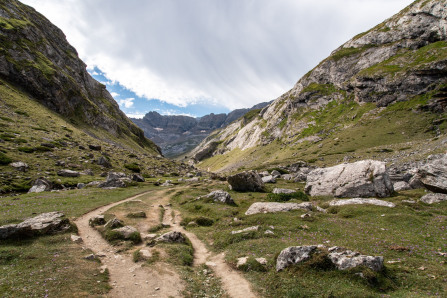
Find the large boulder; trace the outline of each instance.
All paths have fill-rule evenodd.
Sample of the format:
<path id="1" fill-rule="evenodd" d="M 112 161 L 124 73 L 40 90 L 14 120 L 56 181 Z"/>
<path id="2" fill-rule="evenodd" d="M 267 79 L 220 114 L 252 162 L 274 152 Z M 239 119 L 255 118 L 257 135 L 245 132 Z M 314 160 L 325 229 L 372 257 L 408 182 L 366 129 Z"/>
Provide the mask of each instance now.
<path id="1" fill-rule="evenodd" d="M 447 194 L 437 193 L 429 193 L 420 198 L 420 201 L 425 202 L 423 203 L 430 204 L 439 203 L 443 201 L 447 201 Z"/>
<path id="2" fill-rule="evenodd" d="M 67 177 L 79 177 L 80 175 L 80 173 L 76 171 L 65 169 L 58 171 L 57 174 L 58 176 Z"/>
<path id="3" fill-rule="evenodd" d="M 351 251 L 336 247 L 334 247 L 329 249 L 329 253 L 328 256 L 332 263 L 340 270 L 345 270 L 353 268 L 360 266 L 364 266 L 369 268 L 375 271 L 381 271 L 383 268 L 383 256 L 371 256 L 361 255 L 360 253 Z"/>
<path id="4" fill-rule="evenodd" d="M 304 261 L 309 259 L 313 253 L 315 253 L 317 249 L 317 246 L 314 245 L 310 246 L 299 246 L 289 247 L 281 251 L 277 259 L 276 266 L 276 272 L 280 271 L 292 265 L 297 264 Z"/>
<path id="5" fill-rule="evenodd" d="M 48 213 L 44 213 L 32 218 L 27 219 L 21 223 L 17 224 L 12 224 L 0 227 L 0 239 L 5 239 L 11 237 L 27 237 L 31 236 L 48 234 L 53 233 L 59 231 L 67 230 L 70 226 L 69 221 L 62 212 L 50 212 Z"/>
<path id="6" fill-rule="evenodd" d="M 246 172 L 239 173 L 232 176 L 228 177 L 228 182 L 234 191 L 243 191 L 260 192 L 264 190 L 264 184 L 260 176 L 256 172 L 252 171 L 244 171 Z"/>
<path id="7" fill-rule="evenodd" d="M 107 224 L 106 223 L 104 215 L 98 215 L 89 219 L 89 225 L 93 227 L 96 226 L 103 225 Z"/>
<path id="8" fill-rule="evenodd" d="M 365 266 L 375 271 L 381 271 L 383 268 L 383 256 L 369 256 L 360 254 L 360 253 L 338 247 L 332 247 L 327 250 L 323 245 L 312 245 L 310 246 L 299 246 L 289 247 L 281 251 L 277 259 L 276 266 L 276 271 L 280 271 L 288 267 L 305 261 L 311 258 L 312 255 L 316 253 L 323 253 L 335 266 L 339 270 L 346 270 L 361 266 Z"/>
<path id="9" fill-rule="evenodd" d="M 300 203 L 287 203 L 267 202 L 257 202 L 253 203 L 245 213 L 245 215 L 250 215 L 262 213 L 267 213 L 286 212 L 294 210 L 312 211 L 313 207 L 312 203 L 308 202 Z"/>
<path id="10" fill-rule="evenodd" d="M 116 218 L 112 218 L 106 223 L 104 227 L 107 229 L 114 229 L 119 228 L 124 226 L 123 222 L 120 220 Z"/>
<path id="11" fill-rule="evenodd" d="M 393 184 L 393 187 L 395 191 L 399 191 L 408 190 L 412 188 L 408 182 L 402 181 L 398 181 Z"/>
<path id="12" fill-rule="evenodd" d="M 28 192 L 29 193 L 39 193 L 45 191 L 50 191 L 52 187 L 52 183 L 46 179 L 44 178 L 37 178 Z"/>
<path id="13" fill-rule="evenodd" d="M 341 164 L 333 167 L 316 169 L 312 171 L 307 175 L 306 192 L 312 196 L 357 197 L 386 197 L 391 195 L 394 191 L 392 183 L 388 175 L 384 161 L 365 160 L 348 164 Z"/>
<path id="14" fill-rule="evenodd" d="M 371 205 L 382 206 L 386 207 L 393 208 L 396 206 L 394 203 L 381 200 L 372 198 L 353 198 L 351 199 L 340 199 L 332 200 L 329 204 L 330 206 L 334 206 L 355 205 Z"/>
<path id="15" fill-rule="evenodd" d="M 207 195 L 200 197 L 201 198 L 210 198 L 217 202 L 221 202 L 227 204 L 234 204 L 234 202 L 229 193 L 225 191 L 221 190 L 217 190 L 213 191 Z"/>
<path id="16" fill-rule="evenodd" d="M 447 154 L 445 154 L 440 156 L 434 157 L 428 160 L 426 164 L 419 168 L 417 174 L 421 183 L 422 183 L 424 187 L 434 192 L 441 193 L 447 193 Z"/>

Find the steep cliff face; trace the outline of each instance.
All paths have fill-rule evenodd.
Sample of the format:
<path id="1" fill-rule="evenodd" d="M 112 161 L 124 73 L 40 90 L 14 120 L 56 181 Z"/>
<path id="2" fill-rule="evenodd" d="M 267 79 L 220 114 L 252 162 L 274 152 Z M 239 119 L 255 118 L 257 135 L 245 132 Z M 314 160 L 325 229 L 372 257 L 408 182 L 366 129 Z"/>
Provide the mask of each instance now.
<path id="1" fill-rule="evenodd" d="M 157 147 L 150 141 L 145 138 L 143 132 L 138 128 L 120 111 L 118 106 L 104 86 L 92 78 L 86 70 L 86 65 L 79 59 L 76 50 L 67 42 L 64 33 L 32 8 L 14 0 L 0 1 L 0 78 L 23 89 L 45 106 L 71 120 L 74 124 L 84 126 L 87 131 L 89 127 L 101 128 L 115 137 L 128 139 L 157 154 Z"/>
<path id="2" fill-rule="evenodd" d="M 439 118 L 446 111 L 447 101 L 447 1 L 428 0 L 415 2 L 394 16 L 368 31 L 358 35 L 337 49 L 316 67 L 299 80 L 293 88 L 278 98 L 269 106 L 249 119 L 243 119 L 223 130 L 217 131 L 212 138 L 208 138 L 195 149 L 193 153 L 200 152 L 219 143 L 212 155 L 217 155 L 237 150 L 253 150 L 257 147 L 276 143 L 289 146 L 306 142 L 319 142 L 355 125 L 361 125 L 364 121 L 379 118 L 392 111 L 401 110 L 413 111 L 414 117 Z M 438 134 L 443 132 L 442 128 L 434 127 Z M 433 117 L 426 114 L 415 115 L 422 112 L 433 113 Z M 391 112 L 390 119 L 394 117 Z"/>
<path id="3" fill-rule="evenodd" d="M 141 119 L 132 118 L 131 120 L 144 131 L 145 135 L 159 145 L 164 155 L 168 157 L 176 157 L 185 154 L 195 147 L 214 130 L 223 128 L 252 110 L 261 109 L 270 103 L 260 103 L 249 109 L 238 109 L 233 111 L 228 114 L 216 114 L 212 113 L 199 118 L 179 115 L 162 115 L 153 111 L 148 113 Z"/>

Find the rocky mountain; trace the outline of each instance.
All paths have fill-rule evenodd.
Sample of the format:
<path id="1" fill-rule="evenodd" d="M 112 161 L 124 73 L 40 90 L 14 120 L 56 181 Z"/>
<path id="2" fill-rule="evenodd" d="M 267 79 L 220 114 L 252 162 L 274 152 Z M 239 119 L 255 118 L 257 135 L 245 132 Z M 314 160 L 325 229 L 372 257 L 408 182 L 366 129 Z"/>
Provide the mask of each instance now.
<path id="1" fill-rule="evenodd" d="M 79 59 L 76 51 L 67 41 L 62 31 L 33 9 L 14 0 L 0 2 L 0 40 L 1 44 L 0 69 L 0 78 L 5 81 L 21 88 L 46 107 L 69 119 L 73 124 L 84 125 L 84 130 L 89 131 L 89 127 L 100 128 L 113 136 L 127 139 L 153 152 L 157 152 L 157 147 L 143 136 L 143 132 L 134 125 L 119 109 L 118 105 L 103 85 L 92 78 L 87 72 L 85 63 Z"/>
<path id="2" fill-rule="evenodd" d="M 154 111 L 147 113 L 142 119 L 130 118 L 134 123 L 144 131 L 145 136 L 153 140 L 156 144 L 160 146 L 163 153 L 166 157 L 176 157 L 185 154 L 194 148 L 213 131 L 227 126 L 249 112 L 255 110 L 259 111 L 270 103 L 260 103 L 249 109 L 237 109 L 227 114 L 216 114 L 212 113 L 204 116 L 196 118 L 188 116 L 178 115 L 161 115 Z"/>
<path id="3" fill-rule="evenodd" d="M 180 165 L 162 158 L 158 146 L 144 136 L 143 132 L 125 116 L 104 86 L 92 78 L 86 70 L 86 65 L 81 61 L 73 47 L 69 45 L 62 31 L 33 9 L 15 0 L 0 1 L 0 193 L 19 192 L 28 191 L 34 183 L 35 188 L 48 190 L 52 188 L 76 187 L 78 183 L 85 184 L 103 179 L 103 173 L 110 171 L 130 173 L 140 173 L 146 176 L 161 175 L 191 170 L 185 165 Z"/>
<path id="4" fill-rule="evenodd" d="M 424 157 L 432 152 L 446 150 L 441 138 L 445 135 L 447 96 L 447 1 L 418 0 L 392 17 L 366 32 L 359 34 L 332 52 L 330 56 L 300 79 L 295 86 L 257 114 L 233 123 L 226 128 L 218 130 L 200 144 L 191 154 L 196 161 L 202 161 L 201 166 L 216 170 L 229 170 L 305 159 L 322 164 L 367 157 L 379 158 L 392 162 L 409 158 Z"/>

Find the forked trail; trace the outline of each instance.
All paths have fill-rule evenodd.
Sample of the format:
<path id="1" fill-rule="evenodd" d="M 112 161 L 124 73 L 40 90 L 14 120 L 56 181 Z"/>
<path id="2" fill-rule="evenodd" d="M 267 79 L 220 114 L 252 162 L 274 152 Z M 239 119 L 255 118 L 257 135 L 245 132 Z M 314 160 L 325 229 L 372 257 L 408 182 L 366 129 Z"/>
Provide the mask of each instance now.
<path id="1" fill-rule="evenodd" d="M 95 229 L 89 226 L 88 222 L 91 217 L 102 214 L 109 209 L 125 202 L 140 199 L 154 206 L 163 205 L 166 210 L 162 223 L 171 225 L 172 229 L 184 233 L 190 240 L 194 249 L 194 266 L 205 264 L 209 266 L 221 280 L 225 292 L 231 297 L 251 298 L 257 296 L 252 292 L 249 282 L 239 273 L 227 265 L 224 260 L 224 254 L 215 255 L 207 249 L 204 243 L 193 233 L 187 231 L 179 225 L 180 214 L 167 205 L 169 199 L 165 190 L 146 192 L 115 203 L 110 204 L 94 210 L 82 216 L 75 221 L 85 246 L 101 257 L 101 261 L 109 270 L 112 289 L 109 293 L 108 297 L 180 297 L 184 287 L 183 282 L 177 272 L 170 266 L 165 263 L 142 267 L 140 263 L 134 263 L 131 256 L 121 253 L 117 253 L 115 248 L 108 243 Z M 157 213 L 153 210 L 146 210 L 148 217 L 158 217 Z M 147 219 L 153 222 L 154 218 Z"/>

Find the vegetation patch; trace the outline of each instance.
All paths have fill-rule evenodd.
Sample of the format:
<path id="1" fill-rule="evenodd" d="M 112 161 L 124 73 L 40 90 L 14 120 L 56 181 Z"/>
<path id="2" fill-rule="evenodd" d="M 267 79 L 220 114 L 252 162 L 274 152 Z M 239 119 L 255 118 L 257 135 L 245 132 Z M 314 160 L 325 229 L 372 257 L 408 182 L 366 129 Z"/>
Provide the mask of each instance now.
<path id="1" fill-rule="evenodd" d="M 290 193 L 280 193 L 278 194 L 270 193 L 267 195 L 267 199 L 268 201 L 277 202 L 285 202 L 295 199 L 302 201 L 309 201 L 309 197 L 305 193 L 301 191 L 296 191 L 298 192 Z"/>
<path id="2" fill-rule="evenodd" d="M 128 164 L 125 164 L 124 167 L 129 170 L 136 173 L 140 173 L 141 171 L 141 170 L 140 166 L 136 163 L 132 163 Z"/>

